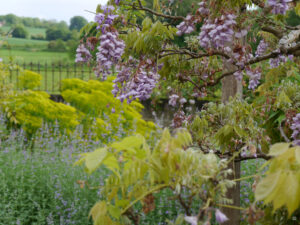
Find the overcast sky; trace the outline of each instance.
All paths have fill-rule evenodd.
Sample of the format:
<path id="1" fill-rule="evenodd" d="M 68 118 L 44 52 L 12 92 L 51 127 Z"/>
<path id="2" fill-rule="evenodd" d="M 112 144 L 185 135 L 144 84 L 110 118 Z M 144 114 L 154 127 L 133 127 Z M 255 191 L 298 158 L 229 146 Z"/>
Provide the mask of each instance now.
<path id="1" fill-rule="evenodd" d="M 12 13 L 18 16 L 31 17 L 38 17 L 44 19 L 54 19 L 59 21 L 63 20 L 69 23 L 71 17 L 76 16 L 74 15 L 79 15 L 84 17 L 90 21 L 94 19 L 94 15 L 84 10 L 95 11 L 98 4 L 105 4 L 108 0 L 1 0 L 0 11 L 0 15 L 4 15 Z"/>

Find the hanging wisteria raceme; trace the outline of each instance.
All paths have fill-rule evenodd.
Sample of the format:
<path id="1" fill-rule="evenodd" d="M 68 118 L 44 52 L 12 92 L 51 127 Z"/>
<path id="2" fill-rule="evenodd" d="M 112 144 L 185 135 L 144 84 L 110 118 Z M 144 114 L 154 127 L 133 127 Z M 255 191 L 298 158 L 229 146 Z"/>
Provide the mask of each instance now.
<path id="1" fill-rule="evenodd" d="M 208 16 L 210 14 L 210 10 L 209 9 L 207 6 L 207 5 L 206 1 L 201 1 L 203 2 L 198 3 L 199 7 L 197 11 L 201 16 Z"/>
<path id="2" fill-rule="evenodd" d="M 99 50 L 96 54 L 97 60 L 97 64 L 98 64 L 100 68 L 99 72 L 102 73 L 104 77 L 111 73 L 112 66 L 118 63 L 120 60 L 124 52 L 125 46 L 124 42 L 122 40 L 118 39 L 118 33 L 117 31 L 113 31 L 111 32 L 107 32 L 101 35 L 100 38 L 100 44 L 97 49 Z"/>
<path id="3" fill-rule="evenodd" d="M 259 82 L 261 78 L 261 71 L 258 67 L 257 69 L 246 69 L 246 73 L 249 77 L 249 83 L 248 88 L 253 90 L 258 86 L 260 82 Z"/>
<path id="4" fill-rule="evenodd" d="M 114 9 L 115 9 L 114 7 L 110 5 L 105 5 L 107 6 L 102 6 L 102 9 L 103 13 L 97 13 L 95 17 L 95 22 L 99 23 L 98 24 L 97 29 L 102 31 L 102 33 L 105 33 L 107 28 L 111 26 L 113 23 L 115 19 L 119 17 L 118 15 L 113 14 Z"/>
<path id="5" fill-rule="evenodd" d="M 84 44 L 80 44 L 77 49 L 76 52 L 76 57 L 75 61 L 76 63 L 81 62 L 89 62 L 87 61 L 91 60 L 92 56 L 88 49 L 86 48 Z"/>
<path id="6" fill-rule="evenodd" d="M 261 56 L 266 53 L 266 52 L 268 48 L 268 43 L 266 43 L 264 39 L 262 39 L 259 44 L 256 51 L 255 55 L 257 56 Z"/>
<path id="7" fill-rule="evenodd" d="M 233 41 L 234 33 L 234 27 L 236 24 L 236 16 L 232 14 L 225 14 L 218 18 L 212 19 L 206 19 L 203 26 L 202 25 L 201 31 L 198 38 L 200 43 L 201 47 L 208 49 L 208 48 L 212 48 L 223 49 L 225 46 Z"/>
<path id="8" fill-rule="evenodd" d="M 293 119 L 293 124 L 292 122 L 291 128 L 293 131 L 292 136 L 291 136 L 294 141 L 293 143 L 300 146 L 300 113 L 298 113 Z"/>
<path id="9" fill-rule="evenodd" d="M 125 65 L 117 75 L 117 78 L 112 82 L 116 83 L 113 85 L 112 95 L 113 94 L 115 98 L 121 90 L 120 91 L 119 84 L 122 88 L 125 84 L 125 83 L 129 81 L 132 69 L 131 67 L 125 67 Z"/>
<path id="10" fill-rule="evenodd" d="M 174 94 L 170 96 L 169 97 L 169 105 L 173 106 L 174 107 L 175 107 L 177 103 L 177 98 L 178 100 L 179 96 L 175 94 Z"/>
<path id="11" fill-rule="evenodd" d="M 272 13 L 277 14 L 282 14 L 284 15 L 289 8 L 288 3 L 292 1 L 290 0 L 268 0 L 268 4 L 272 9 Z"/>
<path id="12" fill-rule="evenodd" d="M 286 61 L 290 58 L 288 57 L 287 57 L 284 55 L 280 55 L 276 58 L 273 58 L 269 60 L 270 67 L 272 68 L 276 68 L 282 63 L 288 62 Z"/>
<path id="13" fill-rule="evenodd" d="M 176 34 L 180 36 L 184 34 L 189 34 L 195 30 L 195 21 L 194 21 L 192 16 L 190 15 L 188 15 L 183 22 L 182 22 L 178 25 L 176 26 L 178 30 Z"/>
<path id="14" fill-rule="evenodd" d="M 138 67 L 136 65 L 132 65 L 124 66 L 117 76 L 116 80 L 114 80 L 115 85 L 112 92 L 116 97 L 118 94 L 118 99 L 123 102 L 126 98 L 128 103 L 132 101 L 137 99 L 141 100 L 145 100 L 151 97 L 151 95 L 160 77 L 160 76 L 157 72 L 156 66 L 149 58 L 146 62 L 140 63 Z M 131 71 L 135 71 L 134 75 Z"/>

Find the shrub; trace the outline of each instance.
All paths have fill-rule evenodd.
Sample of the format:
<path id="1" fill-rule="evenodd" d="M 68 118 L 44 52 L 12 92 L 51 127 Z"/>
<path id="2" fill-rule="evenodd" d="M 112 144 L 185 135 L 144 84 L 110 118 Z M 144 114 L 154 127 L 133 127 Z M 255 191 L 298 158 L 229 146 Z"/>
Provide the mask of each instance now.
<path id="1" fill-rule="evenodd" d="M 12 36 L 18 38 L 27 38 L 28 36 L 28 32 L 25 28 L 24 26 L 20 25 L 16 25 L 13 30 L 12 32 Z"/>
<path id="2" fill-rule="evenodd" d="M 45 39 L 44 35 L 40 34 L 35 34 L 37 35 L 31 35 L 31 39 L 36 40 L 45 40 Z"/>
<path id="3" fill-rule="evenodd" d="M 48 46 L 48 50 L 53 51 L 63 52 L 66 51 L 66 46 L 63 40 L 59 39 L 58 40 L 54 40 L 49 42 Z"/>
<path id="4" fill-rule="evenodd" d="M 19 79 L 19 84 L 21 89 L 32 89 L 36 88 L 40 86 L 42 77 L 41 76 L 40 74 L 27 70 L 25 70 L 22 75 L 20 75 L 18 79 Z"/>
<path id="5" fill-rule="evenodd" d="M 112 78 L 104 82 L 93 80 L 86 82 L 79 79 L 67 79 L 62 81 L 62 95 L 65 100 L 77 109 L 78 114 L 81 119 L 81 123 L 84 127 L 85 132 L 94 132 L 98 138 L 108 135 L 116 140 L 119 129 L 125 130 L 127 134 L 132 134 L 136 132 L 147 136 L 152 131 L 156 129 L 155 123 L 144 121 L 140 112 L 144 106 L 137 102 L 132 102 L 129 106 L 126 102 L 122 103 L 118 99 L 114 98 L 111 92 L 113 87 Z"/>

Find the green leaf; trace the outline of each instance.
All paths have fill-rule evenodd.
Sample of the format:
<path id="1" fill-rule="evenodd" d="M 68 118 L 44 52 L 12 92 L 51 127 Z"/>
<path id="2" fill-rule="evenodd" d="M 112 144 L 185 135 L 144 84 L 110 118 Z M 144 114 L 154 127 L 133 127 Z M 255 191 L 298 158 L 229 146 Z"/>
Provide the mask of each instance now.
<path id="1" fill-rule="evenodd" d="M 121 142 L 114 143 L 110 146 L 114 149 L 118 151 L 126 150 L 132 153 L 136 153 L 135 149 L 139 148 L 143 145 L 144 141 L 144 137 L 140 135 L 136 135 L 136 136 L 127 137 L 122 140 Z"/>
<path id="2" fill-rule="evenodd" d="M 300 164 L 300 147 L 298 146 L 294 147 L 295 149 L 295 157 L 298 164 Z"/>
<path id="3" fill-rule="evenodd" d="M 298 16 L 300 16 L 300 2 L 298 2 L 295 8 L 295 11 Z"/>
<path id="4" fill-rule="evenodd" d="M 107 156 L 103 162 L 104 165 L 109 169 L 113 171 L 119 171 L 119 164 L 115 156 L 111 154 L 107 155 Z"/>
<path id="5" fill-rule="evenodd" d="M 98 221 L 102 217 L 104 217 L 107 212 L 107 209 L 105 201 L 101 201 L 101 202 L 96 203 L 90 211 L 89 216 L 90 217 L 91 215 L 94 221 Z"/>
<path id="6" fill-rule="evenodd" d="M 256 201 L 258 201 L 266 199 L 269 195 L 273 193 L 276 186 L 279 181 L 280 173 L 280 171 L 276 172 L 278 173 L 275 173 L 268 175 L 261 181 L 258 184 L 255 191 L 255 195 Z"/>
<path id="7" fill-rule="evenodd" d="M 106 148 L 102 148 L 94 151 L 95 152 L 87 153 L 87 154 L 85 158 L 85 164 L 88 172 L 91 173 L 95 170 L 101 165 L 107 154 L 107 150 Z"/>
<path id="8" fill-rule="evenodd" d="M 108 207 L 108 211 L 110 215 L 116 219 L 119 219 L 121 215 L 121 209 L 117 206 L 113 205 L 109 205 Z"/>
<path id="9" fill-rule="evenodd" d="M 289 149 L 290 143 L 278 143 L 271 146 L 271 147 L 268 155 L 272 156 L 276 156 L 280 155 L 284 153 Z"/>

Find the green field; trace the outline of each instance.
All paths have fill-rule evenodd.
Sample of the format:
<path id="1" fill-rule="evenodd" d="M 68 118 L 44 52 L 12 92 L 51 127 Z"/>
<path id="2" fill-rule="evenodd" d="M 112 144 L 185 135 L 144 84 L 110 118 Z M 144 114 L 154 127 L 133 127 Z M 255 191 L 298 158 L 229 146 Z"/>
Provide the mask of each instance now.
<path id="1" fill-rule="evenodd" d="M 1 49 L 11 49 L 15 50 L 32 51 L 43 51 L 47 50 L 47 47 L 49 42 L 47 41 L 38 40 L 34 40 L 18 38 L 1 38 L 0 36 L 0 40 L 2 43 Z"/>
<path id="2" fill-rule="evenodd" d="M 25 27 L 25 28 L 28 32 L 29 34 L 29 38 L 32 35 L 42 34 L 41 35 L 45 36 L 46 30 L 45 28 L 41 28 L 29 27 Z M 11 26 L 2 26 L 4 27 L 0 27 L 0 29 L 4 31 L 5 32 L 9 32 L 11 30 Z"/>
<path id="3" fill-rule="evenodd" d="M 40 51 L 37 49 L 33 49 L 29 48 L 26 52 L 26 50 L 12 50 L 4 49 L 0 48 L 0 58 L 2 58 L 4 62 L 10 62 L 11 60 L 16 63 L 31 63 L 29 62 L 38 63 L 46 63 L 44 62 L 51 63 L 59 63 L 57 62 L 71 63 L 75 61 L 71 60 L 66 52 L 54 52 Z"/>

